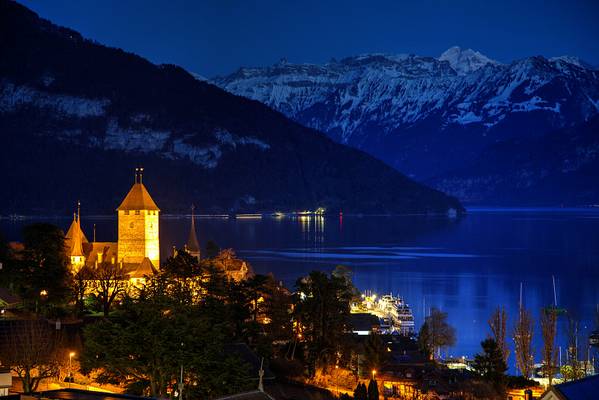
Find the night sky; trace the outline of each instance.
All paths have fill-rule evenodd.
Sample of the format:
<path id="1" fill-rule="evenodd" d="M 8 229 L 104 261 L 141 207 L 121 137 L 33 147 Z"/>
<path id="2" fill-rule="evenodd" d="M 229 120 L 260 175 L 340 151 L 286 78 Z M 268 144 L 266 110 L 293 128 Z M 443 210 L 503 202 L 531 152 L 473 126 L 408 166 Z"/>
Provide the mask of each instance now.
<path id="1" fill-rule="evenodd" d="M 139 54 L 157 63 L 173 63 L 208 77 L 230 73 L 242 66 L 265 66 L 284 58 L 292 62 L 307 62 L 322 63 L 331 59 L 364 53 L 408 53 L 437 56 L 452 45 L 473 49 L 502 62 L 533 55 L 575 55 L 594 65 L 599 65 L 599 0 L 557 1 L 553 0 L 533 1 L 436 1 L 424 0 L 411 2 L 393 1 L 232 1 L 228 0 L 202 1 L 86 0 L 27 0 L 21 2 L 51 21 L 77 30 L 86 37 Z"/>

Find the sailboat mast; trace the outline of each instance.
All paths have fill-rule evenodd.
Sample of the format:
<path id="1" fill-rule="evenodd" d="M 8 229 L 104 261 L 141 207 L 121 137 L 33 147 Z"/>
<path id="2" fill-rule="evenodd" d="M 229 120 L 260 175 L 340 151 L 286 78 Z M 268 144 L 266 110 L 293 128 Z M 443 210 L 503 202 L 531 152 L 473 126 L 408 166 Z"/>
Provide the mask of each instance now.
<path id="1" fill-rule="evenodd" d="M 557 308 L 557 299 L 556 292 L 555 277 L 556 276 L 552 275 L 553 286 L 554 304 L 555 308 Z"/>

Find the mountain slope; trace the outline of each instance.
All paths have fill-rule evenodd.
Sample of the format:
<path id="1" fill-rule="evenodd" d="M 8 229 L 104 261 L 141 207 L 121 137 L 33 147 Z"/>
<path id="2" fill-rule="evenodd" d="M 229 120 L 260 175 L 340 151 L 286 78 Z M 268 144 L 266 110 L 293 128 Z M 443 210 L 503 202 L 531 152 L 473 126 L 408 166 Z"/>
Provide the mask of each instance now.
<path id="1" fill-rule="evenodd" d="M 170 65 L 157 66 L 138 56 L 84 39 L 77 32 L 53 25 L 17 3 L 0 0 L 0 167 L 4 172 L 4 193 L 0 198 L 0 212 L 64 212 L 79 198 L 90 212 L 111 212 L 131 184 L 133 167 L 143 165 L 146 169 L 145 181 L 160 207 L 167 212 L 186 210 L 193 201 L 201 211 L 301 209 L 323 206 L 333 210 L 392 212 L 444 212 L 450 208 L 462 209 L 457 200 L 418 184 L 364 153 L 335 143 L 319 132 L 304 127 L 257 102 L 232 95 L 210 84 L 199 81 L 179 67 Z"/>
<path id="2" fill-rule="evenodd" d="M 264 103 L 305 125 L 323 131 L 335 140 L 363 150 L 418 179 L 424 181 L 465 167 L 475 161 L 486 148 L 504 140 L 540 137 L 549 132 L 585 121 L 599 113 L 599 72 L 574 57 L 559 57 L 548 59 L 538 56 L 519 60 L 509 64 L 500 64 L 475 51 L 452 48 L 438 58 L 409 55 L 390 55 L 372 54 L 352 57 L 322 65 L 280 63 L 268 68 L 243 68 L 228 76 L 215 78 L 214 82 L 229 91 Z"/>
<path id="3" fill-rule="evenodd" d="M 470 203 L 483 203 L 493 199 L 500 204 L 526 204 L 545 205 L 568 204 L 585 205 L 598 204 L 599 192 L 599 116 L 595 116 L 588 121 L 566 128 L 562 128 L 538 138 L 507 140 L 490 147 L 471 165 L 461 171 L 457 171 L 435 181 L 435 185 L 446 190 Z"/>

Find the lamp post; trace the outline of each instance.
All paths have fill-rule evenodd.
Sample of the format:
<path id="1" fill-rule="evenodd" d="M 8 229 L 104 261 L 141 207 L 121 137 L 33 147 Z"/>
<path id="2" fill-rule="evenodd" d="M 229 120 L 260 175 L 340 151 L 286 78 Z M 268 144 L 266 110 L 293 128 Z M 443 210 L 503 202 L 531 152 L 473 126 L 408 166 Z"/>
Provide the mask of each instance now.
<path id="1" fill-rule="evenodd" d="M 335 366 L 335 373 L 336 371 L 335 378 L 335 384 L 336 388 L 337 396 L 339 396 L 339 391 L 338 384 L 339 372 L 338 370 L 339 368 L 337 364 Z"/>
<path id="2" fill-rule="evenodd" d="M 377 371 L 373 369 L 371 372 L 372 374 L 372 380 L 375 380 L 375 376 L 377 372 Z"/>
<path id="3" fill-rule="evenodd" d="M 70 352 L 69 354 L 69 358 L 68 375 L 68 388 L 70 388 L 71 381 L 73 380 L 72 375 L 72 358 L 77 354 L 74 352 Z"/>

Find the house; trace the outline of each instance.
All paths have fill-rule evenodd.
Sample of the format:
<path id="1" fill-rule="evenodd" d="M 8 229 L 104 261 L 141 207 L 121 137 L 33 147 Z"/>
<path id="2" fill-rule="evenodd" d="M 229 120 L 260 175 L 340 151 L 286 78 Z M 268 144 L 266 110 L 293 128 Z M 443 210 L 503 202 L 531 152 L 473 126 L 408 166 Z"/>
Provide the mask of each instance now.
<path id="1" fill-rule="evenodd" d="M 7 396 L 9 395 L 9 390 L 11 389 L 12 385 L 12 376 L 10 371 L 11 370 L 0 365 L 0 397 Z"/>
<path id="2" fill-rule="evenodd" d="M 556 385 L 551 387 L 541 396 L 540 400 L 594 400 L 599 398 L 599 375 L 594 375 L 585 378 Z"/>

